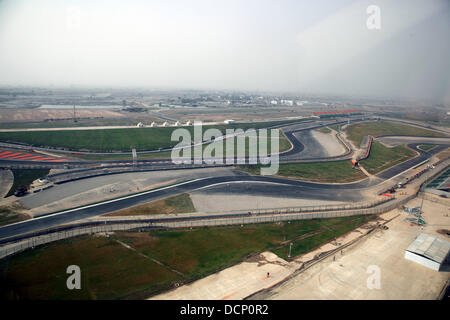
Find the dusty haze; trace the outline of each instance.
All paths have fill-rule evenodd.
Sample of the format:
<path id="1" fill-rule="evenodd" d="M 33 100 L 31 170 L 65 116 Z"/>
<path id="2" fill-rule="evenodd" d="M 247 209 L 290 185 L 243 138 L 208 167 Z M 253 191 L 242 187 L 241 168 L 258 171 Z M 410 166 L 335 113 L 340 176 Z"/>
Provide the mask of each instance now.
<path id="1" fill-rule="evenodd" d="M 87 1 L 14 0 L 0 2 L 0 85 L 65 86 L 129 86 L 168 88 L 260 90 L 299 92 L 422 98 L 450 104 L 450 1 L 443 0 L 352 1 L 348 0 L 292 1 L 175 0 L 169 1 Z M 381 8 L 381 30 L 369 30 L 366 25 L 367 18 L 366 7 L 374 4 Z"/>

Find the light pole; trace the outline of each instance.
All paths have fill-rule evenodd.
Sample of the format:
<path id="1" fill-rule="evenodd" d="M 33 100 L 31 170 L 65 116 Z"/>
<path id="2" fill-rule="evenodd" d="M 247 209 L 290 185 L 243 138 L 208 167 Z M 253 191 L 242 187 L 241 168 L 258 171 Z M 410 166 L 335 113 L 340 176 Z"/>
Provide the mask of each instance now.
<path id="1" fill-rule="evenodd" d="M 427 185 L 429 174 L 429 172 L 430 168 L 428 168 L 426 173 L 425 182 L 422 186 L 421 188 L 422 194 L 422 198 L 420 207 L 419 216 L 417 220 L 418 224 L 419 223 L 419 219 L 423 218 L 422 217 L 422 212 L 424 200 L 425 190 Z"/>
<path id="2" fill-rule="evenodd" d="M 288 257 L 291 258 L 291 251 L 293 243 L 291 241 L 289 248 L 289 253 Z"/>

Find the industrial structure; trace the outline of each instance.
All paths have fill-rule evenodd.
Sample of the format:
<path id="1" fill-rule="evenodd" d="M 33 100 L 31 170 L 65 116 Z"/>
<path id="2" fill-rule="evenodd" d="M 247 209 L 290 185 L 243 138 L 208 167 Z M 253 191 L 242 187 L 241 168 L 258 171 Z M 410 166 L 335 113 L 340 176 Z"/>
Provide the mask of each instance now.
<path id="1" fill-rule="evenodd" d="M 448 256 L 450 249 L 450 242 L 448 242 L 432 235 L 421 233 L 408 247 L 405 252 L 405 258 L 409 260 L 413 261 L 433 270 L 437 271 L 441 270 L 444 265 L 449 263 Z"/>
<path id="2" fill-rule="evenodd" d="M 313 116 L 316 117 L 323 119 L 321 118 L 327 118 L 343 116 L 347 116 L 358 115 L 363 114 L 359 111 L 355 110 L 342 110 L 340 111 L 329 111 L 317 112 L 313 112 Z"/>

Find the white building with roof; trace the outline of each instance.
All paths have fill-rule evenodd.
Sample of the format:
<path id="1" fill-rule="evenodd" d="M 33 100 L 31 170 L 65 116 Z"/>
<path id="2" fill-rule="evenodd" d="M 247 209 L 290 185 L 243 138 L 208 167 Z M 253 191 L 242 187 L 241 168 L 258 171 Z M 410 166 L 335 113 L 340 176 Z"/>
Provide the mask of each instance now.
<path id="1" fill-rule="evenodd" d="M 408 247 L 405 252 L 405 259 L 413 261 L 431 269 L 438 271 L 441 269 L 442 265 L 448 262 L 448 256 L 450 249 L 450 242 L 441 239 L 435 236 L 423 233 L 421 233 Z"/>

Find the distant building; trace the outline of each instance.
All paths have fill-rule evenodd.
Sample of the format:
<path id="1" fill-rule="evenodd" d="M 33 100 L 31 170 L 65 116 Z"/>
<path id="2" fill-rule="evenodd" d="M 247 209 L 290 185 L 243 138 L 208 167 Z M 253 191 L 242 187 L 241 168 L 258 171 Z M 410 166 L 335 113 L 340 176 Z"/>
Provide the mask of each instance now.
<path id="1" fill-rule="evenodd" d="M 138 128 L 143 127 L 144 127 L 144 124 L 141 122 L 140 121 L 137 125 L 137 127 L 140 127 Z"/>
<path id="2" fill-rule="evenodd" d="M 188 120 L 186 123 L 187 127 L 188 126 L 192 125 L 192 122 Z"/>
<path id="3" fill-rule="evenodd" d="M 291 100 L 281 100 L 280 103 L 284 105 L 294 106 L 293 105 L 293 101 Z"/>
<path id="4" fill-rule="evenodd" d="M 168 124 L 169 123 L 165 122 L 161 125 L 164 127 L 168 126 Z"/>
<path id="5" fill-rule="evenodd" d="M 178 121 L 177 120 L 174 124 L 174 126 L 180 126 L 180 122 Z"/>
<path id="6" fill-rule="evenodd" d="M 227 124 L 233 124 L 237 121 L 231 119 L 229 120 L 224 120 L 224 123 Z"/>
<path id="7" fill-rule="evenodd" d="M 157 124 L 153 121 L 150 126 L 153 127 L 157 126 L 155 125 Z"/>
<path id="8" fill-rule="evenodd" d="M 353 110 L 347 111 L 349 110 L 344 110 L 342 111 L 331 111 L 317 112 L 313 112 L 313 116 L 321 118 L 339 117 L 342 116 L 348 116 L 361 114 L 361 112 L 359 111 Z"/>

